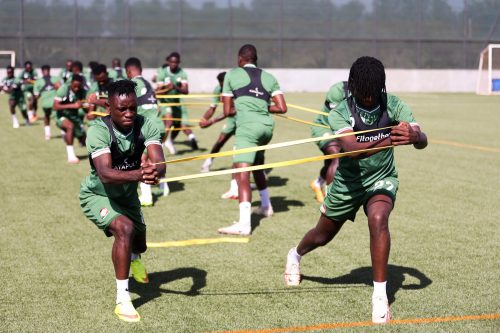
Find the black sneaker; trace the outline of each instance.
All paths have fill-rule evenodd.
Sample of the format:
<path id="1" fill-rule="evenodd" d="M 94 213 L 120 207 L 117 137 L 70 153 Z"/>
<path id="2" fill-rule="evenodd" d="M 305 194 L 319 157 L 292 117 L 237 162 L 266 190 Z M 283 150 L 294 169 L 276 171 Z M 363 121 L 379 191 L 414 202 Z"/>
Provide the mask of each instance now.
<path id="1" fill-rule="evenodd" d="M 196 139 L 192 138 L 190 143 L 193 150 L 197 150 L 199 149 Z"/>

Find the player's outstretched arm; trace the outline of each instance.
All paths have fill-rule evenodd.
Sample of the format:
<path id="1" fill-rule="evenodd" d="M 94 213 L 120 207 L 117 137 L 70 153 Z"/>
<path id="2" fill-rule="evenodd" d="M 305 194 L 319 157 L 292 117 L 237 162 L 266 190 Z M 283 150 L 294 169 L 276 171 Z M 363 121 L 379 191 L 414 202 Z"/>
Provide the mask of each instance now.
<path id="1" fill-rule="evenodd" d="M 361 150 L 373 148 L 380 147 L 390 146 L 392 144 L 390 136 L 385 138 L 377 141 L 367 142 L 357 142 L 356 138 L 353 134 L 348 136 L 337 138 L 343 151 L 346 152 Z M 355 158 L 364 158 L 374 154 L 379 151 L 370 151 L 372 152 L 361 153 L 354 155 L 349 156 Z M 345 130 L 342 134 L 350 132 L 354 132 L 351 130 Z"/>
<path id="2" fill-rule="evenodd" d="M 148 161 L 141 164 L 141 168 L 149 164 L 153 165 L 158 177 L 163 178 L 166 172 L 166 164 L 161 162 L 164 162 L 165 160 L 162 148 L 162 146 L 158 144 L 151 144 L 147 146 Z M 150 169 L 143 168 L 143 175 L 148 173 Z M 159 162 L 161 164 L 155 164 Z"/>
<path id="3" fill-rule="evenodd" d="M 272 97 L 273 104 L 275 105 L 270 105 L 268 109 L 269 113 L 274 113 L 283 114 L 287 112 L 287 106 L 283 94 L 278 94 Z"/>
<path id="4" fill-rule="evenodd" d="M 66 109 L 78 109 L 82 107 L 82 102 L 80 101 L 74 102 L 76 103 L 66 104 L 62 104 L 61 101 L 57 100 L 54 100 L 53 107 L 54 110 L 58 111 Z"/>
<path id="5" fill-rule="evenodd" d="M 234 107 L 233 106 L 233 100 L 232 96 L 222 96 L 223 110 L 223 112 L 226 117 L 233 116 L 236 114 L 236 111 Z"/>
<path id="6" fill-rule="evenodd" d="M 131 182 L 138 182 L 143 180 L 143 175 L 140 169 L 136 170 L 124 171 L 116 170 L 112 168 L 112 161 L 110 153 L 106 153 L 92 159 L 95 168 L 100 179 L 103 184 L 121 184 Z"/>
<path id="7" fill-rule="evenodd" d="M 427 137 L 420 129 L 418 126 L 412 126 L 407 122 L 400 122 L 398 126 L 393 127 L 391 131 L 391 140 L 394 145 L 406 145 L 413 144 L 416 149 L 423 149 L 428 145 Z"/>

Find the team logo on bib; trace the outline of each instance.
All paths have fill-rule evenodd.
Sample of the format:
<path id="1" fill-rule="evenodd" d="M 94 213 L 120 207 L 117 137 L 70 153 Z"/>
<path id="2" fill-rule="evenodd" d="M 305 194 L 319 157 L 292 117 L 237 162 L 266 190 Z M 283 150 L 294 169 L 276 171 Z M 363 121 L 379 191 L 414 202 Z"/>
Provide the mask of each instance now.
<path id="1" fill-rule="evenodd" d="M 108 215 L 109 211 L 107 208 L 102 208 L 100 211 L 100 215 L 102 219 L 103 219 Z"/>

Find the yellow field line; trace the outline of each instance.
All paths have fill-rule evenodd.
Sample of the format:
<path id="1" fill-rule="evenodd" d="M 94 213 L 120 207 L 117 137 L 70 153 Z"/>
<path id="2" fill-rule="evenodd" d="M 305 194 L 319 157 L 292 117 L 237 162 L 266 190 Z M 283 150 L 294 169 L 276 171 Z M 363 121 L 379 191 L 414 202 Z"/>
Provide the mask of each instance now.
<path id="1" fill-rule="evenodd" d="M 224 331 L 219 331 L 215 333 L 269 333 L 292 332 L 304 332 L 308 331 L 329 329 L 346 328 L 358 327 L 379 326 L 369 321 L 365 321 L 361 322 L 328 323 L 306 326 L 260 329 L 246 330 Z M 421 324 L 463 321 L 486 320 L 491 320 L 500 319 L 500 313 L 488 314 L 476 315 L 460 316 L 438 317 L 391 320 L 387 325 Z"/>
<path id="2" fill-rule="evenodd" d="M 447 145 L 461 148 L 474 149 L 483 151 L 490 152 L 500 153 L 500 149 L 496 148 L 481 146 L 477 145 L 465 144 L 451 141 L 430 139 L 429 142 L 432 143 Z"/>
<path id="3" fill-rule="evenodd" d="M 201 239 L 195 239 L 180 241 L 153 242 L 147 242 L 147 246 L 151 248 L 170 247 L 176 247 L 196 245 L 201 245 L 221 243 L 249 243 L 249 237 L 241 238 L 235 238 L 219 237 L 221 238 Z"/>
<path id="4" fill-rule="evenodd" d="M 328 155 L 317 156 L 293 160 L 284 161 L 246 167 L 215 171 L 204 173 L 200 173 L 182 176 L 161 179 L 160 182 L 163 183 L 192 179 L 209 177 L 230 174 L 274 168 L 289 166 L 312 162 L 319 161 L 353 155 L 356 154 L 392 148 L 393 146 L 388 146 L 378 147 L 360 150 Z"/>

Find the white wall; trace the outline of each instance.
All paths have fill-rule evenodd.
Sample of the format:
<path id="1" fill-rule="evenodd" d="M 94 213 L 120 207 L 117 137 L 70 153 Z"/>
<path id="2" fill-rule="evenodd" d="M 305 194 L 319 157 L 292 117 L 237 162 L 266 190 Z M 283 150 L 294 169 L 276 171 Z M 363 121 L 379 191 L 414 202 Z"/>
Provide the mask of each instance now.
<path id="1" fill-rule="evenodd" d="M 409 69 L 387 69 L 387 91 L 393 92 L 475 92 L 477 76 L 477 70 L 431 70 Z M 332 84 L 348 78 L 349 69 L 268 69 L 272 74 L 276 76 L 284 92 L 326 92 Z M 211 93 L 217 82 L 216 77 L 218 73 L 226 69 L 215 69 L 185 68 L 189 78 L 190 91 L 195 92 Z M 143 75 L 149 81 L 157 71 L 149 68 L 144 70 Z M 4 67 L 0 72 L 0 79 L 6 75 Z M 60 69 L 52 69 L 53 74 L 57 74 Z M 21 71 L 17 68 L 16 75 Z"/>

